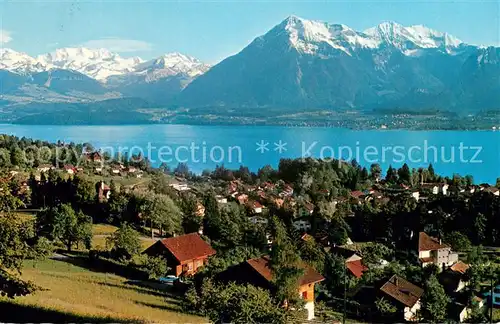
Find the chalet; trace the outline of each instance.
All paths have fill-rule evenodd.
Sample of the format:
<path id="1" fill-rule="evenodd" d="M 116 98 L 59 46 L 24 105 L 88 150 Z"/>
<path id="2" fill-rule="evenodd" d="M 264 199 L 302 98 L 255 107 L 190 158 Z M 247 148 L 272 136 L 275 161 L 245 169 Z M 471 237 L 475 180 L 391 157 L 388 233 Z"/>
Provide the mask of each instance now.
<path id="1" fill-rule="evenodd" d="M 158 241 L 143 252 L 150 256 L 160 256 L 165 258 L 170 268 L 171 266 L 176 277 L 183 275 L 192 275 L 196 273 L 198 269 L 208 263 L 208 258 L 217 252 L 207 243 L 202 239 L 198 233 L 192 233 L 188 234 L 169 238 Z"/>
<path id="2" fill-rule="evenodd" d="M 348 270 L 350 274 L 357 278 L 361 278 L 364 272 L 368 270 L 368 269 L 364 264 L 361 257 L 352 250 L 340 246 L 336 246 L 331 249 L 332 253 L 336 254 L 344 258 L 345 262 L 346 270 Z"/>
<path id="3" fill-rule="evenodd" d="M 102 162 L 102 158 L 99 152 L 95 151 L 96 152 L 86 152 L 84 153 L 84 157 L 88 160 L 98 163 Z"/>
<path id="4" fill-rule="evenodd" d="M 269 264 L 270 258 L 267 256 L 248 260 L 238 265 L 231 267 L 222 273 L 220 275 L 220 279 L 227 282 L 232 281 L 242 284 L 246 284 L 248 283 L 264 289 L 274 290 L 273 277 Z M 305 302 L 305 308 L 307 311 L 307 317 L 309 321 L 314 318 L 314 301 L 315 303 L 314 290 L 315 285 L 325 279 L 320 273 L 303 263 L 304 273 L 299 280 L 299 287 L 297 292 Z"/>
<path id="5" fill-rule="evenodd" d="M 458 261 L 454 265 L 442 272 L 439 276 L 439 280 L 448 295 L 452 295 L 463 290 L 468 283 L 468 279 L 467 278 L 466 273 L 470 266 L 462 261 Z"/>
<path id="6" fill-rule="evenodd" d="M 241 194 L 237 196 L 236 195 L 236 199 L 240 205 L 243 205 L 247 203 L 248 199 L 248 195 L 246 194 Z"/>
<path id="7" fill-rule="evenodd" d="M 250 201 L 247 203 L 247 207 L 250 209 L 252 213 L 257 214 L 261 214 L 262 212 L 263 206 L 257 201 Z"/>
<path id="8" fill-rule="evenodd" d="M 101 202 L 109 199 L 111 194 L 111 190 L 109 186 L 107 185 L 102 181 L 100 181 L 97 185 L 97 193 L 99 201 Z"/>
<path id="9" fill-rule="evenodd" d="M 435 238 L 430 236 L 424 232 L 419 232 L 418 246 L 419 260 L 424 267 L 430 264 L 436 264 L 440 269 L 444 269 L 446 266 L 450 266 L 458 261 L 458 254 L 452 252 L 450 245 L 444 244 L 439 240 Z"/>
<path id="10" fill-rule="evenodd" d="M 282 197 L 289 197 L 293 195 L 294 191 L 293 187 L 291 185 L 287 184 L 286 183 L 283 187 L 283 188 L 279 195 Z"/>
<path id="11" fill-rule="evenodd" d="M 402 314 L 405 321 L 418 321 L 417 312 L 421 309 L 421 304 L 420 300 L 425 290 L 396 275 L 393 275 L 387 282 L 383 284 L 380 290 L 383 294 L 391 298 L 391 299 Z"/>

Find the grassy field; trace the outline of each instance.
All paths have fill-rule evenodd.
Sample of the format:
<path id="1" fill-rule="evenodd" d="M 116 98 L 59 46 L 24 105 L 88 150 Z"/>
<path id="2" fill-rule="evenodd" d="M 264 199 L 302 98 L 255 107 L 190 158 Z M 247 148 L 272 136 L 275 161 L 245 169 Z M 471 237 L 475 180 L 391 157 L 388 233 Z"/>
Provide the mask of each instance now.
<path id="1" fill-rule="evenodd" d="M 60 260 L 48 260 L 35 263 L 27 262 L 23 271 L 23 278 L 34 282 L 43 289 L 30 296 L 17 298 L 13 301 L 0 297 L 0 322 L 24 322 L 28 321 L 39 322 L 134 322 L 165 323 L 196 323 L 207 322 L 204 318 L 182 313 L 180 297 L 172 292 L 156 290 L 129 279 L 123 274 L 118 275 L 116 269 L 112 269 L 111 273 L 89 266 L 85 258 L 71 258 Z"/>
<path id="2" fill-rule="evenodd" d="M 106 249 L 106 238 L 110 235 L 117 230 L 117 227 L 112 225 L 106 224 L 93 224 L 93 232 L 92 247 L 95 249 Z M 146 236 L 141 236 L 141 240 L 142 246 L 145 249 L 153 244 L 158 239 L 152 239 Z"/>

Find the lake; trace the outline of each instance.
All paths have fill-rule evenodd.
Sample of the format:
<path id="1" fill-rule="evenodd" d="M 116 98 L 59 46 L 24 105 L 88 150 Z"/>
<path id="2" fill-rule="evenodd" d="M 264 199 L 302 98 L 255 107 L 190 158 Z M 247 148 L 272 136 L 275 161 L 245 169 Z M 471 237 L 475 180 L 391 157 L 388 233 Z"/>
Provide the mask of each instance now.
<path id="1" fill-rule="evenodd" d="M 346 129 L 268 126 L 212 126 L 166 125 L 102 126 L 33 126 L 9 125 L 0 125 L 0 133 L 45 140 L 53 142 L 58 141 L 81 143 L 86 142 L 115 154 L 119 150 L 148 156 L 156 167 L 162 161 L 173 167 L 179 162 L 186 162 L 192 171 L 197 172 L 223 164 L 229 168 L 238 168 L 242 163 L 254 171 L 267 164 L 277 167 L 280 158 L 293 158 L 309 156 L 324 158 L 331 157 L 347 159 L 356 159 L 361 165 L 369 167 L 373 163 L 379 163 L 385 171 L 389 165 L 400 167 L 405 161 L 410 167 L 419 168 L 432 163 L 437 173 L 450 176 L 456 173 L 463 175 L 469 174 L 473 176 L 476 183 L 493 183 L 500 175 L 500 131 L 416 131 L 394 130 L 350 130 Z"/>

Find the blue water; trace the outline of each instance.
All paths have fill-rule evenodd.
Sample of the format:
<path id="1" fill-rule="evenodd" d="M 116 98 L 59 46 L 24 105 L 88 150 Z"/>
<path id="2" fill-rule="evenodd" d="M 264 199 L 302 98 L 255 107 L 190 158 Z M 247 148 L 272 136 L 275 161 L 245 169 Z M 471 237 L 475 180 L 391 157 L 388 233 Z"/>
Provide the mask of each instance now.
<path id="1" fill-rule="evenodd" d="M 390 165 L 398 167 L 405 162 L 416 168 L 426 166 L 432 162 L 437 173 L 450 176 L 455 173 L 463 175 L 469 174 L 473 176 L 476 183 L 488 182 L 493 184 L 500 175 L 500 131 L 415 131 L 393 130 L 367 130 L 359 131 L 330 128 L 308 128 L 269 126 L 205 126 L 169 125 L 103 126 L 46 126 L 0 125 L 0 133 L 3 133 L 51 141 L 72 141 L 77 143 L 88 142 L 97 147 L 125 151 L 142 152 L 153 160 L 154 165 L 160 165 L 160 158 L 170 166 L 175 166 L 179 161 L 187 163 L 192 171 L 199 172 L 205 169 L 212 169 L 217 165 L 223 163 L 226 167 L 235 168 L 242 164 L 254 171 L 267 164 L 277 167 L 280 158 L 288 157 L 293 158 L 311 155 L 316 157 L 355 158 L 360 164 L 368 167 L 372 163 L 377 162 L 385 169 Z M 270 143 L 260 151 L 256 151 L 261 143 Z M 284 144 L 280 153 L 280 142 Z"/>

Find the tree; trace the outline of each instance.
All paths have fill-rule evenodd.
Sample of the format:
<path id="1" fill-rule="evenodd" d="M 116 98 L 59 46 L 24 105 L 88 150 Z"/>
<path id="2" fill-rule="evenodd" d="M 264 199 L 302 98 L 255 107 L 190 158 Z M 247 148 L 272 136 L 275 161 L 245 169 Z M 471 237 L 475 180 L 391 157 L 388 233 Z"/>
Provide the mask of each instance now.
<path id="1" fill-rule="evenodd" d="M 74 177 L 73 182 L 75 193 L 76 202 L 82 205 L 89 204 L 95 201 L 96 195 L 95 184 L 89 180 L 81 176 Z"/>
<path id="2" fill-rule="evenodd" d="M 394 315 L 397 311 L 397 307 L 395 306 L 389 301 L 383 297 L 379 298 L 376 298 L 375 305 L 379 313 L 384 317 L 390 317 Z"/>
<path id="3" fill-rule="evenodd" d="M 31 249 L 27 243 L 28 240 L 32 239 L 32 231 L 30 231 L 30 224 L 15 217 L 14 215 L 5 213 L 5 211 L 0 210 L 0 295 L 12 298 L 19 296 L 23 296 L 33 292 L 36 288 L 33 283 L 21 280 L 17 276 L 21 271 L 23 260 L 27 258 L 32 253 Z"/>
<path id="4" fill-rule="evenodd" d="M 84 243 L 87 248 L 91 248 L 92 230 L 92 220 L 89 216 L 85 215 L 81 212 L 75 212 L 70 204 L 65 204 L 53 207 L 40 211 L 37 215 L 37 223 L 36 225 L 38 234 L 53 240 L 56 239 L 62 242 L 66 247 L 70 252 L 74 244 Z"/>
<path id="5" fill-rule="evenodd" d="M 301 267 L 301 260 L 298 251 L 288 235 L 284 226 L 275 215 L 272 219 L 272 229 L 273 243 L 271 249 L 269 266 L 273 275 L 273 283 L 276 288 L 276 299 L 283 304 L 294 305 L 300 302 L 298 293 L 299 281 L 305 270 Z"/>
<path id="6" fill-rule="evenodd" d="M 151 194 L 146 197 L 146 201 L 145 216 L 151 221 L 151 232 L 152 238 L 154 238 L 153 225 L 159 226 L 160 234 L 164 231 L 171 235 L 178 233 L 181 229 L 182 219 L 182 215 L 180 210 L 174 202 L 169 196 L 160 194 Z"/>
<path id="7" fill-rule="evenodd" d="M 203 282 L 200 293 L 198 293 L 194 287 L 190 288 L 186 294 L 190 309 L 200 311 L 212 322 L 217 323 L 285 323 L 285 318 L 284 313 L 282 308 L 276 306 L 272 297 L 268 291 L 249 285 L 239 285 L 232 283 L 225 285 L 216 285 L 210 279 Z"/>
<path id="8" fill-rule="evenodd" d="M 170 270 L 170 268 L 168 267 L 166 259 L 161 257 L 147 257 L 144 261 L 142 268 L 148 273 L 149 279 L 156 279 L 156 280 L 167 275 Z"/>
<path id="9" fill-rule="evenodd" d="M 447 308 L 450 301 L 449 297 L 446 294 L 444 289 L 440 283 L 435 275 L 432 275 L 426 282 L 424 291 L 424 295 L 422 297 L 422 315 L 425 321 L 436 323 L 440 323 L 446 321 L 447 312 Z"/>
<path id="10" fill-rule="evenodd" d="M 380 178 L 382 171 L 382 170 L 379 164 L 372 164 L 370 167 L 370 174 L 372 179 L 376 181 L 378 181 Z"/>
<path id="11" fill-rule="evenodd" d="M 445 234 L 445 236 L 444 241 L 452 246 L 452 250 L 457 251 L 465 251 L 470 249 L 471 247 L 471 243 L 467 236 L 457 231 L 456 231 L 449 233 Z"/>
<path id="12" fill-rule="evenodd" d="M 0 214 L 5 213 L 7 213 L 20 207 L 23 205 L 22 201 L 17 198 L 18 197 L 13 196 L 11 191 L 7 183 L 0 181 Z"/>
<path id="13" fill-rule="evenodd" d="M 125 223 L 107 238 L 106 243 L 107 247 L 111 250 L 113 257 L 120 258 L 128 260 L 134 256 L 140 253 L 142 249 L 140 237 L 140 234 L 136 231 L 130 226 Z"/>
<path id="14" fill-rule="evenodd" d="M 409 166 L 405 163 L 403 165 L 398 171 L 399 180 L 403 183 L 406 184 L 411 184 L 411 180 L 412 176 Z"/>
<path id="15" fill-rule="evenodd" d="M 390 166 L 389 167 L 386 174 L 386 181 L 391 184 L 393 184 L 397 183 L 398 179 L 397 171 Z"/>

